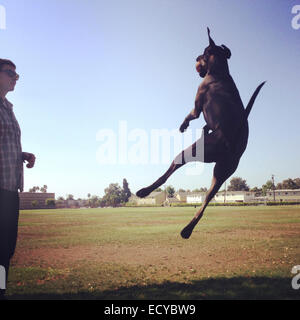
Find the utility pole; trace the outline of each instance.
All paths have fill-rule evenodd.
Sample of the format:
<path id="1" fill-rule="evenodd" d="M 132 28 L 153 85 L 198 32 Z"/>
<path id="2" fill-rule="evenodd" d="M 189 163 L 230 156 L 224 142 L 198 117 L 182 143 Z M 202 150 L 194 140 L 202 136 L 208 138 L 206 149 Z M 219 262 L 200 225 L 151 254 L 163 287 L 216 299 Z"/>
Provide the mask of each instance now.
<path id="1" fill-rule="evenodd" d="M 275 187 L 274 180 L 274 176 L 272 173 L 272 177 L 273 189 L 273 201 L 275 201 Z"/>

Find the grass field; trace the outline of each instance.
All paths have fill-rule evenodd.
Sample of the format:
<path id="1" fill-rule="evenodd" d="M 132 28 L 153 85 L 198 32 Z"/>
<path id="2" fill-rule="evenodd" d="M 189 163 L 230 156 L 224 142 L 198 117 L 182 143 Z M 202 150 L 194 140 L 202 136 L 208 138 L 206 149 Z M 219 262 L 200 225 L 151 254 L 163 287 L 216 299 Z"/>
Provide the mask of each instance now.
<path id="1" fill-rule="evenodd" d="M 184 240 L 179 236 L 180 231 L 190 220 L 195 212 L 195 208 L 122 208 L 45 210 L 21 211 L 18 242 L 10 273 L 7 294 L 9 299 L 300 299 L 300 290 L 294 290 L 291 285 L 293 275 L 291 271 L 292 267 L 300 264 L 300 206 L 288 206 L 262 207 L 208 207 L 205 214 L 189 240 Z"/>

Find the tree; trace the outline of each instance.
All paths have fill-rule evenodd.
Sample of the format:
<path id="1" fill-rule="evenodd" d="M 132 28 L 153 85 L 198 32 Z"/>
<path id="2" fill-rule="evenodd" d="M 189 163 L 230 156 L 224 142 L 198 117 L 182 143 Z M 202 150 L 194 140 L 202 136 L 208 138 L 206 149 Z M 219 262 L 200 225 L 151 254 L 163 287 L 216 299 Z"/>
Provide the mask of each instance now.
<path id="1" fill-rule="evenodd" d="M 105 201 L 105 204 L 111 206 L 115 207 L 121 203 L 123 199 L 122 196 L 122 190 L 118 183 L 111 183 L 108 188 L 105 189 L 105 194 L 102 200 Z"/>
<path id="2" fill-rule="evenodd" d="M 282 185 L 282 183 L 278 183 L 276 186 L 277 191 L 278 190 L 280 190 L 284 189 Z"/>
<path id="3" fill-rule="evenodd" d="M 47 191 L 47 185 L 44 185 L 44 186 L 40 188 L 40 190 L 42 193 L 46 193 Z"/>
<path id="4" fill-rule="evenodd" d="M 100 206 L 100 198 L 98 196 L 94 195 L 89 199 L 89 204 L 91 208 L 96 208 Z"/>
<path id="5" fill-rule="evenodd" d="M 153 191 L 155 192 L 160 192 L 164 191 L 160 188 L 158 188 Z"/>
<path id="6" fill-rule="evenodd" d="M 174 196 L 175 190 L 172 186 L 168 186 L 166 189 L 166 191 L 168 195 L 168 197 L 172 198 Z"/>
<path id="7" fill-rule="evenodd" d="M 37 192 L 40 188 L 37 186 L 32 187 L 30 190 L 29 188 L 29 192 L 33 192 L 33 193 Z"/>
<path id="8" fill-rule="evenodd" d="M 179 192 L 183 192 L 181 193 L 187 192 L 185 190 L 180 188 L 178 191 Z"/>
<path id="9" fill-rule="evenodd" d="M 249 191 L 249 187 L 246 183 L 246 180 L 244 180 L 240 177 L 233 177 L 230 181 L 230 185 L 229 185 L 227 190 L 230 191 Z"/>
<path id="10" fill-rule="evenodd" d="M 100 197 L 99 202 L 100 207 L 105 207 L 107 205 L 105 199 L 101 198 Z"/>
<path id="11" fill-rule="evenodd" d="M 250 189 L 250 191 L 255 193 L 255 196 L 260 196 L 262 193 L 262 189 L 257 187 L 254 187 Z"/>
<path id="12" fill-rule="evenodd" d="M 47 191 L 47 187 L 48 189 L 47 185 L 43 185 L 43 187 L 35 186 L 29 189 L 29 192 L 33 192 L 34 193 L 38 191 L 43 192 L 41 193 L 46 193 Z"/>
<path id="13" fill-rule="evenodd" d="M 265 196 L 266 196 L 267 191 L 269 190 L 273 190 L 273 186 L 274 188 L 272 180 L 268 180 L 262 187 L 262 195 Z"/>
<path id="14" fill-rule="evenodd" d="M 66 200 L 74 200 L 74 196 L 72 194 L 68 194 Z"/>
<path id="15" fill-rule="evenodd" d="M 294 179 L 289 178 L 287 179 L 282 181 L 282 183 L 278 183 L 277 185 L 277 189 L 298 189 L 299 187 L 300 180 L 299 178 L 292 180 Z"/>
<path id="16" fill-rule="evenodd" d="M 198 193 L 203 192 L 207 192 L 207 188 L 206 187 L 202 187 L 199 189 L 195 189 L 191 192 L 200 192 Z"/>
<path id="17" fill-rule="evenodd" d="M 297 178 L 293 180 L 295 183 L 297 187 L 297 189 L 300 189 L 300 178 Z"/>
<path id="18" fill-rule="evenodd" d="M 123 182 L 122 198 L 122 202 L 128 202 L 128 201 L 131 196 L 131 192 L 128 186 L 128 183 L 126 179 L 124 177 Z"/>

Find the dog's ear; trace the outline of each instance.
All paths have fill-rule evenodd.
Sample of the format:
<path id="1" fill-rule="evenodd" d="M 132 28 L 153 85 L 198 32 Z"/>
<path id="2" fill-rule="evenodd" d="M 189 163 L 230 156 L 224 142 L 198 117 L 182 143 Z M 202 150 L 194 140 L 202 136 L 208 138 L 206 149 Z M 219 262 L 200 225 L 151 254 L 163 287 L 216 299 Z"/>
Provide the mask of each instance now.
<path id="1" fill-rule="evenodd" d="M 229 59 L 231 56 L 231 52 L 229 48 L 222 44 L 221 47 L 223 48 L 224 52 L 226 58 Z"/>
<path id="2" fill-rule="evenodd" d="M 210 30 L 207 26 L 207 30 L 209 39 L 209 44 L 211 47 L 215 47 L 215 43 L 211 37 L 210 34 Z"/>

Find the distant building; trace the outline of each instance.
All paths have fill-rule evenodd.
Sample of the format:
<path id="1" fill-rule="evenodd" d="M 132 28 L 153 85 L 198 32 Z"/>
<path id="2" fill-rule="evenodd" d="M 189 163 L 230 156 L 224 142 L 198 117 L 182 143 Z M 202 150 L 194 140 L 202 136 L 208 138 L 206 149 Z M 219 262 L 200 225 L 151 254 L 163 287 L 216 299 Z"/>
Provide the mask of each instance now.
<path id="1" fill-rule="evenodd" d="M 186 196 L 186 202 L 189 203 L 202 203 L 204 200 L 206 196 L 206 192 L 198 192 L 194 193 L 190 193 L 190 194 Z"/>
<path id="2" fill-rule="evenodd" d="M 56 206 L 50 206 L 50 207 L 46 205 L 46 199 L 55 199 L 55 193 L 48 193 L 28 192 L 21 192 L 19 193 L 20 201 L 20 208 L 21 210 L 28 209 L 43 209 L 52 208 Z"/>
<path id="3" fill-rule="evenodd" d="M 139 197 L 138 197 L 134 194 L 132 194 L 128 200 L 128 204 L 132 204 L 137 205 Z"/>
<path id="4" fill-rule="evenodd" d="M 274 199 L 274 192 L 275 194 L 275 201 L 300 201 L 300 189 L 284 189 L 282 190 L 273 190 L 268 190 L 266 194 L 266 197 L 268 201 L 273 201 Z"/>
<path id="5" fill-rule="evenodd" d="M 176 198 L 177 197 L 173 197 L 171 198 L 167 197 L 163 204 L 165 205 L 163 206 L 171 206 L 173 204 L 183 203 L 185 201 L 181 201 Z"/>
<path id="6" fill-rule="evenodd" d="M 191 195 L 193 193 L 189 192 L 177 192 L 174 194 L 175 195 L 173 196 L 181 202 L 187 202 L 187 196 Z"/>
<path id="7" fill-rule="evenodd" d="M 226 191 L 226 193 L 223 191 L 219 192 L 215 195 L 215 197 L 209 202 L 217 202 L 221 203 L 228 202 L 249 202 L 254 201 L 255 197 L 255 193 L 254 192 L 242 191 Z M 189 203 L 203 203 L 205 199 L 207 192 L 196 192 L 198 193 L 194 193 L 187 195 L 186 202 Z"/>
<path id="8" fill-rule="evenodd" d="M 138 205 L 162 205 L 166 199 L 166 192 L 164 191 L 160 192 L 153 192 L 148 196 L 144 198 L 139 198 L 135 196 L 132 196 L 129 200 L 129 202 L 133 202 L 137 204 Z"/>
<path id="9" fill-rule="evenodd" d="M 214 198 L 216 202 L 222 202 L 220 203 L 229 202 L 250 202 L 255 200 L 255 192 L 245 191 L 223 191 L 217 193 Z"/>
<path id="10" fill-rule="evenodd" d="M 70 208 L 76 208 L 80 207 L 79 201 L 72 199 L 68 199 L 64 201 L 65 207 Z"/>
<path id="11" fill-rule="evenodd" d="M 88 200 L 82 199 L 81 200 L 77 200 L 77 203 L 78 207 L 86 207 L 88 203 Z"/>
<path id="12" fill-rule="evenodd" d="M 137 205 L 164 205 L 169 206 L 173 204 L 180 203 L 203 203 L 206 197 L 207 192 L 176 192 L 172 198 L 166 197 L 166 193 L 164 192 L 153 192 L 148 196 L 144 198 L 140 198 L 134 195 L 132 195 L 128 201 Z M 255 202 L 262 203 L 268 201 L 273 201 L 273 191 L 269 189 L 265 197 L 256 197 L 255 192 L 249 191 L 224 191 L 218 192 L 215 196 L 210 202 L 226 203 L 237 202 Z M 296 189 L 294 190 L 275 190 L 275 201 L 300 201 L 300 189 Z"/>

